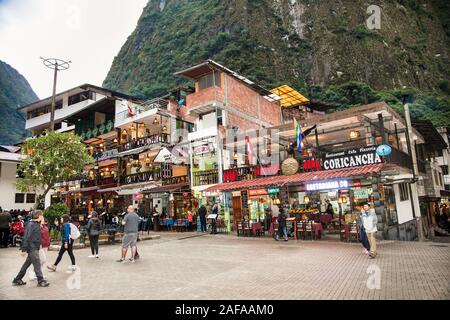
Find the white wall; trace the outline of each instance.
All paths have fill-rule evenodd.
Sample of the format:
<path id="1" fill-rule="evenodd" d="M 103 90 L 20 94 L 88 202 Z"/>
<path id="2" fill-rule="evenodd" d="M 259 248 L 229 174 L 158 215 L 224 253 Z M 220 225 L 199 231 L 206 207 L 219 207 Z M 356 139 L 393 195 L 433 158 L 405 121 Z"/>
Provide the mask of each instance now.
<path id="1" fill-rule="evenodd" d="M 394 188 L 396 204 L 398 219 L 398 224 L 400 224 L 404 223 L 413 219 L 413 211 L 411 203 L 411 199 L 405 200 L 407 201 L 400 201 L 400 193 L 399 184 L 394 184 Z M 410 194 L 408 194 L 409 198 L 410 198 Z"/>
<path id="2" fill-rule="evenodd" d="M 26 203 L 26 195 L 25 198 L 25 203 L 15 203 L 15 194 L 20 192 L 16 190 L 16 174 L 17 164 L 10 162 L 1 162 L 0 175 L 0 206 L 5 210 L 11 210 L 15 209 L 24 210 L 28 210 L 35 205 L 32 203 Z"/>

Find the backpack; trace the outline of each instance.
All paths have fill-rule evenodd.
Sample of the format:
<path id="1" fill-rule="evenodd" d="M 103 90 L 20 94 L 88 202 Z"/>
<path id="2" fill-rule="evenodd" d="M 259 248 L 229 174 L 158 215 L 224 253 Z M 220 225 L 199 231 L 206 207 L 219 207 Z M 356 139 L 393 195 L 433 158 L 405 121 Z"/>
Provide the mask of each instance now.
<path id="1" fill-rule="evenodd" d="M 74 224 L 70 223 L 69 226 L 70 224 L 70 238 L 73 240 L 75 240 L 79 238 L 80 236 L 81 235 L 79 230 Z"/>

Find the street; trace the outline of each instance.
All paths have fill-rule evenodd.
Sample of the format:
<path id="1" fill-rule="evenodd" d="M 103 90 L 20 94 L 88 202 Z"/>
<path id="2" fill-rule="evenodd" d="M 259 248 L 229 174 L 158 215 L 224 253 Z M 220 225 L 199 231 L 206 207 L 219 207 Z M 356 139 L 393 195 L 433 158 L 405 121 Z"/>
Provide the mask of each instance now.
<path id="1" fill-rule="evenodd" d="M 417 299 L 450 299 L 450 248 L 448 244 L 384 241 L 379 244 L 379 256 L 374 260 L 369 260 L 358 243 L 346 243 L 331 241 L 302 241 L 276 242 L 269 238 L 238 238 L 233 235 L 215 235 L 192 233 L 174 233 L 160 232 L 161 239 L 138 242 L 141 259 L 133 263 L 116 263 L 121 248 L 118 244 L 100 246 L 100 259 L 89 259 L 90 249 L 74 250 L 80 270 L 74 274 L 65 272 L 70 259 L 65 255 L 56 273 L 45 272 L 51 285 L 47 288 L 37 288 L 36 283 L 27 281 L 27 285 L 22 287 L 12 287 L 11 282 L 25 259 L 20 256 L 17 248 L 0 249 L 0 299 L 186 299 L 191 300 L 214 299 Z M 58 252 L 49 252 L 48 263 L 53 263 Z"/>

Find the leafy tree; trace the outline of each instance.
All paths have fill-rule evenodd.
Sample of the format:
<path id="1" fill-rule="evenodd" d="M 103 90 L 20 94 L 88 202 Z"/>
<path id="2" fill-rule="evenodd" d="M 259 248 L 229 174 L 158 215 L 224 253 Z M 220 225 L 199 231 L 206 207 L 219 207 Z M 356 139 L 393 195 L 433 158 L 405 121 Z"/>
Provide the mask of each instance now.
<path id="1" fill-rule="evenodd" d="M 87 153 L 86 147 L 80 141 L 79 137 L 71 133 L 64 133 L 50 132 L 46 131 L 42 136 L 25 142 L 22 147 L 22 153 L 27 156 L 21 162 L 18 168 L 20 176 L 17 180 L 17 188 L 23 192 L 36 191 L 37 189 L 44 190 L 43 194 L 36 199 L 36 208 L 52 187 L 58 182 L 67 181 L 81 173 L 85 165 L 95 160 Z"/>

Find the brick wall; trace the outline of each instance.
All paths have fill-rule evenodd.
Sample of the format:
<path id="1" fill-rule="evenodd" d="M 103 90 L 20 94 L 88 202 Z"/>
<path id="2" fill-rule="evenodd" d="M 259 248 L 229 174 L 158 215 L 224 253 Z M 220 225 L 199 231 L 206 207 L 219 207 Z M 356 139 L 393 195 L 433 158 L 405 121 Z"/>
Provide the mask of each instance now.
<path id="1" fill-rule="evenodd" d="M 224 96 L 223 89 L 219 87 L 213 88 L 215 87 L 210 87 L 203 90 L 198 90 L 198 86 L 196 83 L 196 92 L 191 94 L 187 95 L 186 102 L 188 109 L 199 106 L 200 105 L 206 104 L 207 102 L 216 100 L 217 101 L 224 101 Z"/>

